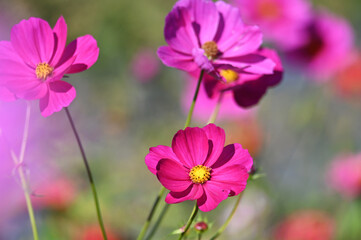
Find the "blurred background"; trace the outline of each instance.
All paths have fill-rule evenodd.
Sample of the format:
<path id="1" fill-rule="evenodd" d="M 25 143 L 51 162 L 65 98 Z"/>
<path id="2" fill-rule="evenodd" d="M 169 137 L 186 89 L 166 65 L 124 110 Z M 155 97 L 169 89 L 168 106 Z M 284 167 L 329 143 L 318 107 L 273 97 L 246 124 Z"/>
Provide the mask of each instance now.
<path id="1" fill-rule="evenodd" d="M 322 69 L 321 74 L 307 62 L 316 57 L 319 45 L 309 58 L 293 61 L 293 50 L 282 48 L 273 38 L 265 36 L 265 44 L 278 50 L 284 69 L 284 78 L 279 85 L 269 90 L 258 106 L 248 110 L 234 109 L 234 116 L 219 116 L 216 124 L 226 129 L 227 143 L 239 142 L 252 153 L 258 173 L 264 173 L 265 177 L 250 182 L 235 217 L 221 239 L 361 239 L 361 204 L 358 196 L 361 191 L 361 165 L 359 153 L 361 149 L 361 72 L 360 47 L 361 2 L 357 0 L 309 1 L 314 16 L 323 11 L 330 12 L 348 26 L 349 30 L 337 33 L 338 41 L 328 48 L 336 48 L 344 43 L 343 37 L 353 39 L 345 50 L 345 55 L 327 55 L 326 59 L 333 59 L 330 69 Z M 53 27 L 60 15 L 64 16 L 68 26 L 68 42 L 87 33 L 93 35 L 100 49 L 99 59 L 91 69 L 66 79 L 77 89 L 77 97 L 69 108 L 83 142 L 94 175 L 106 227 L 112 239 L 135 239 L 145 220 L 161 185 L 153 174 L 149 172 L 144 162 L 149 146 L 170 145 L 173 134 L 184 126 L 188 106 L 183 98 L 189 82 L 195 81 L 181 71 L 164 66 L 156 56 L 157 47 L 165 44 L 163 33 L 165 17 L 176 1 L 156 0 L 120 0 L 72 0 L 0 0 L 0 39 L 9 41 L 11 26 L 32 16 L 44 19 Z M 38 104 L 35 100 L 32 104 L 29 140 L 25 156 L 25 163 L 41 239 L 62 240 L 100 239 L 92 196 L 79 150 L 64 110 L 46 118 L 40 115 Z M 3 142 L 0 149 L 0 240 L 28 240 L 32 236 L 22 190 Z M 0 133 L 11 132 L 10 142 L 15 146 L 20 146 L 25 116 L 26 102 L 19 100 L 15 102 L 0 102 Z M 184 225 L 191 211 L 192 202 L 185 202 L 171 207 L 154 239 L 177 239 L 171 233 Z M 224 222 L 236 199 L 229 198 L 212 212 L 199 214 L 214 227 L 203 235 L 206 240 Z M 191 126 L 204 126 L 209 118 L 196 114 Z M 334 161 L 347 161 L 354 165 L 346 169 L 335 165 Z M 332 38 L 326 30 L 318 38 Z M 250 17 L 245 22 L 256 24 Z M 349 185 L 344 182 L 353 175 Z M 348 193 L 342 190 L 353 187 Z"/>

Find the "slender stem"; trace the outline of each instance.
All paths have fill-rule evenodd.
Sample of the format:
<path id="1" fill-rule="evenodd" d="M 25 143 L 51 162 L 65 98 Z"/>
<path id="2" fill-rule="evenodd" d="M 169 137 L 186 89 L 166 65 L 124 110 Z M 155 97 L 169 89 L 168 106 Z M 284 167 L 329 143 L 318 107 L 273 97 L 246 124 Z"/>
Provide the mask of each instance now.
<path id="1" fill-rule="evenodd" d="M 223 98 L 224 92 L 221 92 L 219 96 L 218 100 L 214 109 L 211 116 L 210 117 L 208 121 L 208 124 L 213 123 L 214 123 L 216 119 L 219 112 L 221 103 Z"/>
<path id="2" fill-rule="evenodd" d="M 239 205 L 241 199 L 243 195 L 243 192 L 241 192 L 238 197 L 234 206 L 229 216 L 226 221 L 219 229 L 216 233 L 210 240 L 214 240 L 218 238 L 221 235 L 228 225 L 233 217 Z"/>
<path id="3" fill-rule="evenodd" d="M 179 237 L 178 240 L 181 240 L 184 236 L 190 227 L 197 214 L 198 210 L 197 202 L 195 200 L 195 204 L 192 212 L 185 227 L 183 231 Z"/>
<path id="4" fill-rule="evenodd" d="M 67 107 L 65 107 L 65 111 L 69 120 L 70 123 L 75 136 L 83 159 L 84 165 L 85 163 L 86 170 L 91 187 L 93 195 L 95 205 L 98 219 L 99 225 L 101 229 L 103 237 L 104 240 L 107 240 L 107 237 L 102 217 L 101 213 L 100 206 L 94 181 L 88 162 L 86 157 L 85 152 L 83 147 L 79 136 L 74 124 L 73 120 Z"/>
<path id="5" fill-rule="evenodd" d="M 143 239 L 145 235 L 156 210 L 159 204 L 160 199 L 164 193 L 165 189 L 166 188 L 162 187 L 153 205 L 150 213 L 144 225 L 143 226 L 141 231 L 137 238 L 137 240 L 139 240 Z M 188 114 L 184 128 L 188 127 L 190 124 L 193 113 L 193 112 L 198 95 L 202 79 L 203 79 L 204 71 L 205 70 L 201 70 L 197 85 L 190 108 Z M 167 206 L 168 204 L 163 207 L 163 208 L 161 213 L 156 223 L 152 229 L 151 232 L 147 238 L 147 239 L 151 239 L 152 235 L 153 236 L 157 229 L 160 223 L 165 215 L 166 211 L 169 206 Z"/>
<path id="6" fill-rule="evenodd" d="M 145 235 L 151 221 L 162 196 L 164 193 L 165 189 L 162 185 L 161 189 L 158 194 L 157 197 L 154 202 L 151 210 L 144 225 L 143 225 L 142 229 L 137 238 L 137 240 L 139 240 L 143 239 Z"/>
<path id="7" fill-rule="evenodd" d="M 193 112 L 195 105 L 196 99 L 197 101 L 198 93 L 200 88 L 201 82 L 203 78 L 204 72 L 204 70 L 201 70 L 197 85 L 194 95 L 192 103 L 190 107 L 186 122 L 184 128 L 188 127 L 190 125 Z"/>
<path id="8" fill-rule="evenodd" d="M 21 183 L 24 193 L 26 203 L 32 230 L 34 240 L 38 240 L 39 239 L 38 234 L 37 227 L 31 200 L 29 192 L 29 188 L 24 171 L 24 170 L 22 166 L 24 159 L 28 136 L 30 119 L 30 112 L 31 108 L 29 102 L 26 102 L 27 105 L 26 112 L 24 128 L 23 136 L 19 158 L 19 160 L 16 156 L 16 155 L 12 149 L 10 150 L 12 158 L 18 171 Z"/>

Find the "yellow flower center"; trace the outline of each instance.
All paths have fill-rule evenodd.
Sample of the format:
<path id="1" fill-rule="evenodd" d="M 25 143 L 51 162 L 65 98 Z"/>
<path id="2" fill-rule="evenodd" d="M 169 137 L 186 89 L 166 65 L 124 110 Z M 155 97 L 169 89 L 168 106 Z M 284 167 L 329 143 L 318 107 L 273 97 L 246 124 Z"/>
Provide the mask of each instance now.
<path id="1" fill-rule="evenodd" d="M 45 63 L 39 63 L 36 68 L 35 72 L 38 79 L 46 80 L 48 76 L 50 76 L 52 73 L 54 69 L 54 68 L 49 65 L 50 64 L 43 62 Z"/>
<path id="2" fill-rule="evenodd" d="M 261 1 L 258 5 L 258 10 L 260 15 L 267 18 L 275 18 L 279 16 L 280 15 L 280 11 L 278 6 L 277 5 L 277 4 L 270 0 L 266 1 Z"/>
<path id="3" fill-rule="evenodd" d="M 217 45 L 214 41 L 207 41 L 209 42 L 205 42 L 202 46 L 202 48 L 205 52 L 205 55 L 211 60 L 217 58 L 218 53 L 219 53 Z"/>
<path id="4" fill-rule="evenodd" d="M 193 167 L 189 173 L 190 179 L 191 179 L 193 183 L 200 184 L 202 184 L 209 180 L 211 176 L 210 172 L 211 170 L 212 169 L 202 165 L 196 165 L 198 166 Z"/>
<path id="5" fill-rule="evenodd" d="M 238 73 L 230 69 L 223 69 L 221 70 L 220 71 L 220 75 L 224 77 L 227 82 L 227 83 L 231 83 L 237 80 L 239 77 Z"/>

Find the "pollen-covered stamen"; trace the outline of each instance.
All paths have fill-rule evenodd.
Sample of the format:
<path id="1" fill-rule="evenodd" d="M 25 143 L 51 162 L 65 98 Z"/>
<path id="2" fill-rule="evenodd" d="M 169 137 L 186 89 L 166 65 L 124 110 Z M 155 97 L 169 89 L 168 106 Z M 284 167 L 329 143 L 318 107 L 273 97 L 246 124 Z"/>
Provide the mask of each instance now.
<path id="1" fill-rule="evenodd" d="M 277 17 L 281 14 L 278 6 L 272 1 L 268 1 L 270 0 L 266 1 L 261 1 L 258 5 L 258 10 L 260 15 L 267 18 L 272 19 L 276 18 Z"/>
<path id="2" fill-rule="evenodd" d="M 201 165 L 196 165 L 198 166 L 193 167 L 189 173 L 190 179 L 191 179 L 193 183 L 200 184 L 202 184 L 209 180 L 211 176 L 211 168 Z"/>
<path id="3" fill-rule="evenodd" d="M 219 52 L 218 49 L 216 42 L 212 41 L 207 41 L 209 42 L 205 42 L 202 46 L 202 48 L 205 52 L 205 54 L 210 60 L 218 58 L 217 57 Z"/>
<path id="4" fill-rule="evenodd" d="M 233 70 L 229 69 L 224 69 L 220 70 L 220 75 L 228 82 L 226 83 L 231 83 L 237 80 L 238 80 L 239 76 L 239 74 Z"/>
<path id="5" fill-rule="evenodd" d="M 50 76 L 55 68 L 51 67 L 48 63 L 42 62 L 44 63 L 39 63 L 36 68 L 35 72 L 38 79 L 46 80 L 48 76 Z"/>

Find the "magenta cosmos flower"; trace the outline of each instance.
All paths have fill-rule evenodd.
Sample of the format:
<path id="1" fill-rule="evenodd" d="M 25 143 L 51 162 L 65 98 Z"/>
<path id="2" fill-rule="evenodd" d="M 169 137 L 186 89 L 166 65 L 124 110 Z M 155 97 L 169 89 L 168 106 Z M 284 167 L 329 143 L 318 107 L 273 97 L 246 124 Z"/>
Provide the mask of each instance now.
<path id="1" fill-rule="evenodd" d="M 71 74 L 83 71 L 89 68 L 96 62 L 99 52 L 95 39 L 91 35 L 86 35 L 78 38 L 66 46 L 67 26 L 63 17 L 60 17 L 53 30 L 46 21 L 38 18 L 31 18 L 28 20 L 23 20 L 11 29 L 11 41 L 0 41 L 0 92 L 4 92 L 3 100 L 11 100 L 15 98 L 30 100 L 40 99 L 40 109 L 43 116 L 48 116 L 55 112 L 59 111 L 64 107 L 69 106 L 76 96 L 75 88 L 70 84 L 61 80 L 65 74 Z"/>
<path id="2" fill-rule="evenodd" d="M 171 12 L 167 15 L 164 32 L 165 39 L 169 46 L 163 46 L 158 49 L 158 55 L 165 65 L 186 71 L 191 72 L 202 69 L 209 73 L 214 72 L 215 68 L 224 65 L 229 65 L 236 68 L 242 69 L 250 73 L 261 74 L 271 74 L 275 65 L 273 61 L 254 52 L 262 45 L 262 34 L 257 26 L 248 26 L 243 23 L 238 9 L 222 1 L 213 2 L 208 0 L 180 0 L 175 5 Z"/>
<path id="3" fill-rule="evenodd" d="M 250 74 L 239 69 L 227 66 L 223 66 L 217 69 L 224 81 L 220 81 L 211 75 L 206 75 L 203 82 L 204 87 L 208 97 L 211 99 L 218 99 L 222 93 L 224 97 L 231 96 L 239 107 L 248 108 L 257 104 L 266 93 L 268 89 L 277 85 L 282 80 L 283 72 L 283 68 L 280 59 L 274 50 L 264 48 L 257 51 L 258 54 L 272 60 L 276 65 L 272 74 Z"/>
<path id="4" fill-rule="evenodd" d="M 286 52 L 286 56 L 296 64 L 298 64 L 298 67 L 304 71 L 316 81 L 323 81 L 327 80 L 340 70 L 344 69 L 350 61 L 351 56 L 354 51 L 354 35 L 353 30 L 349 23 L 344 19 L 334 15 L 324 10 L 315 14 L 311 22 L 306 30 L 307 38 L 303 44 Z"/>
<path id="5" fill-rule="evenodd" d="M 312 14 L 311 8 L 309 2 L 305 0 L 233 0 L 236 6 L 238 6 L 242 15 L 248 23 L 256 24 L 259 25 L 265 37 L 265 39 L 275 44 L 278 48 L 286 49 L 295 47 L 301 44 L 305 39 L 306 35 L 303 30 L 308 24 L 311 18 Z"/>
<path id="6" fill-rule="evenodd" d="M 197 205 L 201 211 L 210 211 L 217 207 L 220 202 L 231 196 L 237 195 L 245 189 L 248 177 L 248 172 L 253 165 L 253 161 L 247 150 L 243 149 L 240 144 L 231 144 L 224 147 L 225 139 L 225 133 L 223 129 L 213 124 L 210 124 L 202 128 L 191 128 L 189 127 L 184 130 L 179 130 L 174 137 L 172 143 L 172 147 L 162 145 L 150 148 L 150 152 L 145 159 L 146 164 L 151 172 L 157 176 L 161 184 L 170 191 L 165 200 L 169 204 L 182 202 L 188 200 L 197 200 Z"/>

